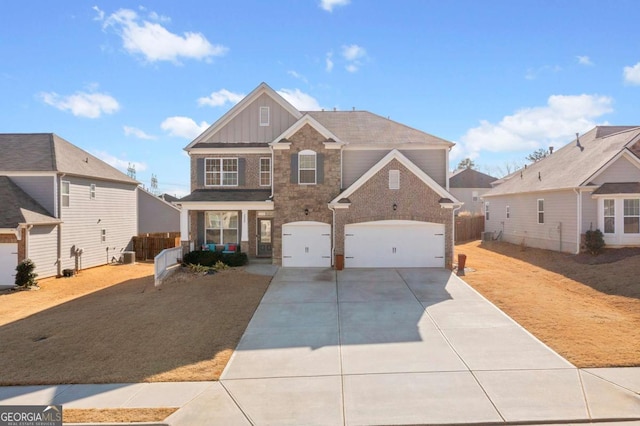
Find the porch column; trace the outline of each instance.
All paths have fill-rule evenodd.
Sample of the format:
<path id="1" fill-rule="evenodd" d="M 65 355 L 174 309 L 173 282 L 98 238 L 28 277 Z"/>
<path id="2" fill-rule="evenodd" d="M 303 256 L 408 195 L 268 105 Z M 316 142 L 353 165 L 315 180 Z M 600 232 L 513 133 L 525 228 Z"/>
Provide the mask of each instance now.
<path id="1" fill-rule="evenodd" d="M 190 210 L 183 206 L 180 213 L 180 225 L 181 241 L 185 242 L 190 240 L 189 237 L 189 214 Z"/>
<path id="2" fill-rule="evenodd" d="M 242 213 L 241 238 L 241 247 L 242 251 L 247 252 L 248 250 L 249 245 L 248 240 L 249 242 L 248 233 L 248 210 L 243 208 Z"/>

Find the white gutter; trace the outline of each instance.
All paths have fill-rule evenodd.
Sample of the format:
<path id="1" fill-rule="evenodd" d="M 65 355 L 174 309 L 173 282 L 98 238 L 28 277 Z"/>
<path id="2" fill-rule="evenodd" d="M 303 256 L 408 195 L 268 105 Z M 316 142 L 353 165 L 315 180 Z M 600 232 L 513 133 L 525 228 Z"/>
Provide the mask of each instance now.
<path id="1" fill-rule="evenodd" d="M 335 267 L 335 244 L 336 214 L 335 207 L 330 204 L 328 204 L 328 208 L 332 211 L 332 237 L 331 246 L 331 265 Z"/>
<path id="2" fill-rule="evenodd" d="M 57 184 L 56 193 L 57 210 L 58 210 L 57 218 L 61 220 L 61 221 L 58 225 L 57 252 L 57 275 L 62 277 L 62 260 L 61 256 L 62 250 L 62 207 L 61 180 L 66 176 L 65 172 L 59 175 Z"/>
<path id="3" fill-rule="evenodd" d="M 576 241 L 577 245 L 575 254 L 579 254 L 580 252 L 581 237 L 582 215 L 582 201 L 581 192 L 579 188 L 573 188 L 577 195 L 577 234 Z"/>

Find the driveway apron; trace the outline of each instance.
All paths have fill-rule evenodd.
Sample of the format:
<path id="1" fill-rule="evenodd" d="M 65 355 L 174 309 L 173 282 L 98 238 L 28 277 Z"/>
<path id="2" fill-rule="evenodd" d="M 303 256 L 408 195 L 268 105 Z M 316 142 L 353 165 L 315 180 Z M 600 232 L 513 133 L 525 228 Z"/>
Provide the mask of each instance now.
<path id="1" fill-rule="evenodd" d="M 221 378 L 221 384 L 237 406 L 237 419 L 255 424 L 327 424 L 331 425 L 480 423 L 485 422 L 544 422 L 620 418 L 640 418 L 640 400 L 635 392 L 607 381 L 604 374 L 580 371 L 530 334 L 452 273 L 443 269 L 358 269 L 346 270 L 281 268 L 275 276 Z"/>

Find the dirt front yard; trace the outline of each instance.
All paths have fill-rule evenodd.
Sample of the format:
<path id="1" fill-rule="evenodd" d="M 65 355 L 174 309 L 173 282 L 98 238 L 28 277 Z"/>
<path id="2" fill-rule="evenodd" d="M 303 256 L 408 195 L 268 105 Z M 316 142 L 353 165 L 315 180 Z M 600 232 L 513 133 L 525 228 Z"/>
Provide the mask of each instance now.
<path id="1" fill-rule="evenodd" d="M 534 335 L 578 367 L 601 367 L 640 366 L 640 250 L 610 251 L 598 257 L 582 254 L 577 256 L 497 242 L 482 243 L 475 241 L 456 246 L 456 253 L 467 255 L 466 267 L 473 270 L 466 272 L 465 280 Z"/>
<path id="2" fill-rule="evenodd" d="M 0 371 L 0 385 L 10 385 L 217 380 L 238 342 L 269 284 L 271 277 L 248 274 L 240 267 L 209 275 L 195 277 L 191 274 L 179 273 L 159 288 L 154 288 L 153 265 L 143 263 L 132 265 L 105 266 L 82 271 L 78 277 L 40 280 L 40 290 L 0 294 L 0 337 L 3 367 Z"/>

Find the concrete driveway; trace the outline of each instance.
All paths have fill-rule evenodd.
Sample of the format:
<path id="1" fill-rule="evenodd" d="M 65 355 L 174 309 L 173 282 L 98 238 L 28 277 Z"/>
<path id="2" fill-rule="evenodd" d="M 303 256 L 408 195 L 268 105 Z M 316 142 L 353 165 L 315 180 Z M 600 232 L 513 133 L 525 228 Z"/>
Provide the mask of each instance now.
<path id="1" fill-rule="evenodd" d="M 171 424 L 197 424 L 203 414 L 202 408 L 216 405 L 216 420 L 228 424 L 410 424 L 504 422 L 558 422 L 624 418 L 640 420 L 640 399 L 637 394 L 588 371 L 580 371 L 535 338 L 449 271 L 441 269 L 364 269 L 336 271 L 325 269 L 294 269 L 280 268 L 275 276 L 221 378 L 220 385 L 169 418 Z"/>

